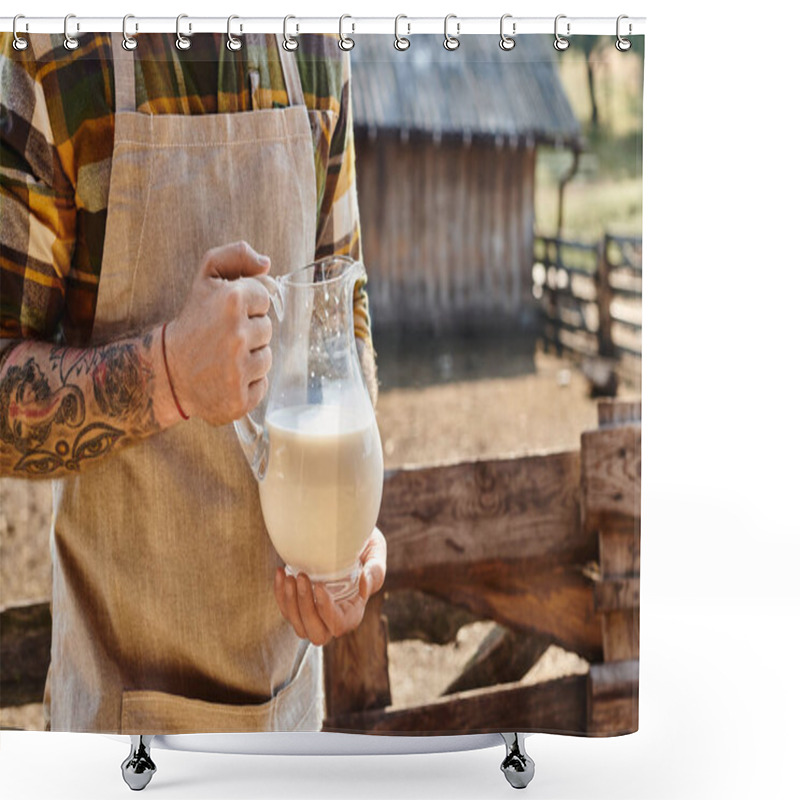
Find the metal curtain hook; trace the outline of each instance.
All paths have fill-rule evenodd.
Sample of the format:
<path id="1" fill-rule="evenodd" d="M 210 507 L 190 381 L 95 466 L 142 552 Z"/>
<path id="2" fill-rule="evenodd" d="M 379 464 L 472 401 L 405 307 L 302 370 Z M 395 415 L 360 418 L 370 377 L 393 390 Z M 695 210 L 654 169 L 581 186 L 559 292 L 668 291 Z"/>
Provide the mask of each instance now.
<path id="1" fill-rule="evenodd" d="M 135 38 L 130 36 L 127 32 L 127 23 L 129 19 L 135 19 L 134 15 L 130 14 L 124 15 L 122 26 L 122 33 L 123 39 L 121 44 L 124 49 L 130 51 L 134 50 L 139 45 Z M 135 24 L 135 30 L 138 30 L 138 24 Z"/>
<path id="2" fill-rule="evenodd" d="M 13 46 L 15 50 L 20 51 L 27 49 L 29 41 L 20 37 L 17 32 L 18 20 L 27 18 L 23 15 L 19 14 L 13 17 L 12 33 L 13 31 Z M 28 27 L 26 22 L 25 27 L 26 32 Z"/>
<path id="3" fill-rule="evenodd" d="M 228 51 L 235 52 L 241 49 L 242 43 L 240 39 L 232 34 L 231 29 L 231 25 L 232 21 L 240 18 L 235 15 L 228 16 L 227 31 L 228 40 L 226 44 Z"/>
<path id="4" fill-rule="evenodd" d="M 349 14 L 345 14 L 340 17 L 339 24 L 339 47 L 344 51 L 352 50 L 355 44 L 353 39 L 344 35 L 343 26 L 345 19 L 353 19 Z M 351 31 L 355 32 L 355 25 L 352 23 Z"/>
<path id="5" fill-rule="evenodd" d="M 395 19 L 395 38 L 394 47 L 399 51 L 406 51 L 410 46 L 410 41 L 408 38 L 399 36 L 399 23 L 400 19 L 407 19 L 406 15 L 400 14 Z M 406 23 L 407 27 L 407 34 L 410 35 L 410 23 Z"/>
<path id="6" fill-rule="evenodd" d="M 444 38 L 443 45 L 447 50 L 452 51 L 456 50 L 459 46 L 460 42 L 457 36 L 460 32 L 460 22 L 457 21 L 456 26 L 456 36 L 451 36 L 448 32 L 448 23 L 450 19 L 457 18 L 455 14 L 449 14 L 445 16 L 444 27 Z"/>
<path id="7" fill-rule="evenodd" d="M 554 48 L 559 51 L 565 51 L 569 46 L 569 40 L 561 36 L 558 31 L 558 24 L 560 19 L 565 19 L 568 17 L 564 14 L 560 14 L 555 17 L 554 30 L 555 37 L 554 44 Z M 567 36 L 570 36 L 570 23 L 567 21 Z"/>
<path id="8" fill-rule="evenodd" d="M 289 20 L 297 19 L 293 15 L 288 15 L 284 18 L 283 33 L 283 40 L 282 45 L 285 50 L 291 52 L 296 50 L 299 42 L 288 33 L 288 26 Z"/>
<path id="9" fill-rule="evenodd" d="M 513 49 L 516 43 L 514 38 L 505 34 L 504 27 L 505 20 L 512 18 L 512 14 L 503 14 L 500 20 L 500 40 L 499 45 L 502 50 L 509 51 Z M 512 35 L 516 33 L 516 23 L 512 21 Z"/>
<path id="10" fill-rule="evenodd" d="M 615 44 L 617 51 L 624 52 L 630 49 L 632 45 L 631 41 L 627 38 L 623 37 L 620 32 L 620 24 L 623 19 L 629 19 L 628 15 L 621 15 L 617 18 L 616 31 L 617 40 Z M 628 24 L 628 35 L 631 35 L 632 31 L 632 26 L 630 22 Z"/>
<path id="11" fill-rule="evenodd" d="M 181 32 L 180 27 L 181 20 L 188 18 L 188 14 L 178 14 L 176 21 L 176 47 L 180 50 L 188 50 L 191 45 L 191 40 L 188 38 Z M 191 32 L 191 22 L 189 25 L 189 29 Z"/>
<path id="12" fill-rule="evenodd" d="M 64 46 L 68 51 L 73 51 L 77 48 L 79 44 L 78 40 L 71 36 L 68 29 L 69 20 L 76 18 L 76 14 L 67 14 L 64 19 Z"/>

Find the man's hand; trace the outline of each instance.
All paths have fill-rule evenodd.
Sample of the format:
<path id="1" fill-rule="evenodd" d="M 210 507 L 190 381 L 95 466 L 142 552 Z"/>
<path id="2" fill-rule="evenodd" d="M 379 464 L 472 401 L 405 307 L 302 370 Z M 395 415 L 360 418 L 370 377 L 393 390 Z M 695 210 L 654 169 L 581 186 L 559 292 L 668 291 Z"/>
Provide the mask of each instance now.
<path id="1" fill-rule="evenodd" d="M 386 540 L 380 531 L 375 527 L 360 556 L 362 568 L 357 596 L 336 604 L 322 584 L 312 584 L 307 575 L 301 573 L 296 580 L 282 568 L 277 569 L 275 580 L 275 594 L 281 613 L 293 626 L 298 636 L 310 640 L 312 644 L 322 645 L 357 628 L 362 620 L 368 599 L 382 587 L 386 572 Z"/>
<path id="2" fill-rule="evenodd" d="M 209 250 L 204 256 L 184 307 L 176 319 L 169 324 L 166 334 L 167 361 L 178 400 L 188 417 L 197 416 L 214 425 L 226 424 L 248 413 L 266 395 L 268 386 L 266 375 L 272 365 L 271 341 L 272 327 L 268 315 L 270 299 L 267 289 L 258 278 L 269 270 L 269 257 L 258 254 L 248 243 L 242 241 Z"/>

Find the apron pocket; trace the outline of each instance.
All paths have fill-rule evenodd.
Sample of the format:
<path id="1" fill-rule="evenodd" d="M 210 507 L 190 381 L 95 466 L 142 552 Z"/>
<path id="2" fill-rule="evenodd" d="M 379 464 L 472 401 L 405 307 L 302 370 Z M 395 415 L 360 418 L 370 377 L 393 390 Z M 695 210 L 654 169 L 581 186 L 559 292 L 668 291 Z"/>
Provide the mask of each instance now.
<path id="1" fill-rule="evenodd" d="M 324 713 L 324 700 L 322 688 L 321 648 L 308 645 L 294 678 L 265 703 L 253 705 L 238 705 L 210 702 L 159 691 L 141 690 L 122 691 L 121 734 L 152 734 L 231 733 L 277 731 L 320 730 Z"/>

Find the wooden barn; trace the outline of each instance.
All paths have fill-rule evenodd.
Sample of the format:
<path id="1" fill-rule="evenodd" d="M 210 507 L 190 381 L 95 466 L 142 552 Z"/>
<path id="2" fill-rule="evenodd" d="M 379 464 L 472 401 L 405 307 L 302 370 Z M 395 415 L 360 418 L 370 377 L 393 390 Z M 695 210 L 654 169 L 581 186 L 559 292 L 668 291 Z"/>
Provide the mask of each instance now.
<path id="1" fill-rule="evenodd" d="M 541 146 L 568 148 L 577 156 L 582 146 L 581 130 L 559 78 L 551 37 L 535 36 L 522 37 L 511 52 L 500 50 L 496 36 L 465 36 L 457 51 L 445 51 L 440 36 L 412 36 L 410 49 L 398 53 L 386 36 L 361 36 L 352 52 L 352 88 L 357 155 L 358 187 L 365 261 L 370 275 L 370 300 L 374 328 L 409 331 L 456 331 L 530 327 L 535 321 L 532 277 L 537 152 Z"/>

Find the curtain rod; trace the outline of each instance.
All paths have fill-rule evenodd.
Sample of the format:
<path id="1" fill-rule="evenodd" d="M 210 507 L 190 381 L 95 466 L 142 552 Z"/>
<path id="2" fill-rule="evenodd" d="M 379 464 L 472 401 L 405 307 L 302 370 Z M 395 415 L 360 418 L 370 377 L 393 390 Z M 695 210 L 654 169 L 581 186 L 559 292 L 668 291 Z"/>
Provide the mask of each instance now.
<path id="1" fill-rule="evenodd" d="M 236 17 L 231 26 L 231 32 L 237 36 L 247 33 L 283 33 L 286 23 L 288 33 L 293 36 L 304 33 L 341 33 L 356 36 L 360 34 L 395 34 L 396 17 L 359 17 L 346 15 L 342 22 L 339 17 L 317 17 L 291 16 L 285 24 L 284 17 Z M 558 15 L 558 32 L 560 36 L 583 35 L 617 35 L 617 17 L 574 17 Z M 500 17 L 461 17 L 451 15 L 446 27 L 451 36 L 478 34 L 500 34 Z M 506 15 L 502 28 L 507 36 L 527 34 L 554 34 L 556 19 L 552 17 L 514 17 Z M 86 17 L 70 14 L 67 24 L 70 35 L 122 31 L 122 17 Z M 397 23 L 399 35 L 431 34 L 444 35 L 446 20 L 442 17 L 409 17 L 400 17 Z M 200 17 L 180 15 L 180 32 L 185 35 L 196 33 L 227 33 L 229 17 Z M 177 19 L 170 17 L 132 17 L 128 19 L 126 30 L 131 35 L 138 33 L 176 33 Z M 65 31 L 65 17 L 26 17 L 18 18 L 17 33 L 21 35 L 28 33 L 59 34 Z M 644 35 L 646 17 L 628 17 L 623 20 L 621 30 L 623 36 Z M 0 31 L 9 32 L 13 30 L 14 17 L 0 17 Z"/>

